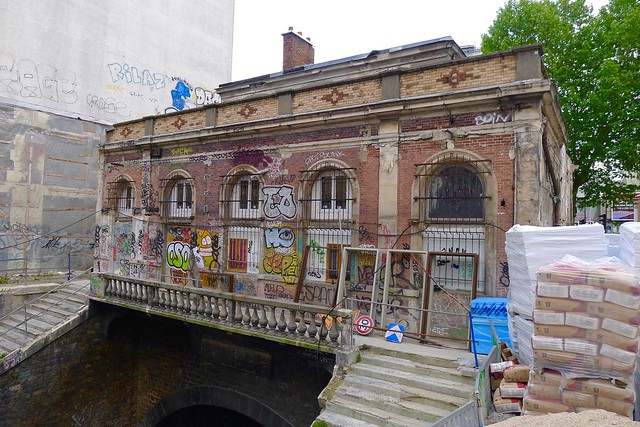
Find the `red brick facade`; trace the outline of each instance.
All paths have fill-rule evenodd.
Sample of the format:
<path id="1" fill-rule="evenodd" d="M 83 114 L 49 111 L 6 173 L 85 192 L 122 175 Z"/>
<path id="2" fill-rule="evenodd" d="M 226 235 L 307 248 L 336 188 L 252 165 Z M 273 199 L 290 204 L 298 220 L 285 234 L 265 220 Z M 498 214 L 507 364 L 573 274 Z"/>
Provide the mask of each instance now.
<path id="1" fill-rule="evenodd" d="M 292 298 L 300 284 L 304 301 L 333 306 L 336 294 L 343 247 L 410 249 L 422 254 L 391 255 L 390 293 L 398 303 L 416 310 L 404 319 L 392 308 L 386 319 L 405 321 L 410 329 L 422 330 L 419 307 L 448 304 L 423 286 L 424 268 L 468 301 L 474 284 L 479 294 L 504 296 L 509 285 L 503 234 L 514 224 L 548 225 L 570 223 L 571 166 L 564 150 L 566 136 L 553 83 L 547 79 L 541 64 L 531 68 L 531 57 L 539 58 L 540 46 L 469 58 L 448 38 L 377 55 L 306 67 L 302 70 L 224 85 L 218 89 L 222 104 L 115 125 L 102 152 L 104 160 L 102 202 L 106 209 L 97 236 L 97 269 L 149 279 L 224 288 L 231 274 L 235 282 L 234 290 L 267 298 Z M 369 310 L 377 271 L 373 251 L 349 258 L 346 288 L 359 303 L 356 309 Z M 124 185 L 133 188 L 132 211 L 121 212 Z"/>

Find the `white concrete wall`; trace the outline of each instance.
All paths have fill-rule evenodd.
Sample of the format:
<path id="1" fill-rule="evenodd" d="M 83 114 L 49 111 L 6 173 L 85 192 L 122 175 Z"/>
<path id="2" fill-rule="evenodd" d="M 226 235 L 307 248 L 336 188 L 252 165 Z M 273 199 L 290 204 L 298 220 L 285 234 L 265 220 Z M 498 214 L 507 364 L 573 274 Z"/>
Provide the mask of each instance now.
<path id="1" fill-rule="evenodd" d="M 57 110 L 79 114 L 113 123 L 214 102 L 216 96 L 213 90 L 220 84 L 231 80 L 234 0 L 144 1 L 116 0 L 0 0 L 0 96 Z"/>

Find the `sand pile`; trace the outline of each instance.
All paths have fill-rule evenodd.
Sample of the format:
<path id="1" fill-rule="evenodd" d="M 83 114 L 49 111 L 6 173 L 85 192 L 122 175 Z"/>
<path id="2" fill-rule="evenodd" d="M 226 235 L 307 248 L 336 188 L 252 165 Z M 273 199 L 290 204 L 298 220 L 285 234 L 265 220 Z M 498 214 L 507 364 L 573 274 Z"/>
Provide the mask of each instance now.
<path id="1" fill-rule="evenodd" d="M 639 427 L 640 423 L 614 413 L 599 409 L 575 413 L 568 412 L 551 414 L 540 416 L 532 416 L 526 415 L 513 417 L 508 419 L 491 425 L 493 427 L 609 427 L 613 426 L 620 427 Z"/>

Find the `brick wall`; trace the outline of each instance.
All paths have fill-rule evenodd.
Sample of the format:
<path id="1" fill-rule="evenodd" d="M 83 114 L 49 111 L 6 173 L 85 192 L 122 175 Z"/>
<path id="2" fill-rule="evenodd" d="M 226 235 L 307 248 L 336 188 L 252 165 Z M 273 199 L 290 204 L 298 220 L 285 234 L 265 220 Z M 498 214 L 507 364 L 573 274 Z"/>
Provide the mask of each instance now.
<path id="1" fill-rule="evenodd" d="M 284 346 L 257 339 L 228 336 L 208 328 L 193 326 L 187 327 L 177 322 L 155 320 L 151 318 L 126 317 L 117 319 L 112 325 L 113 336 L 105 339 L 102 330 L 106 312 L 93 317 L 0 377 L 0 397 L 3 406 L 1 426 L 108 426 L 121 427 L 138 425 L 155 404 L 186 388 L 203 385 L 229 388 L 258 400 L 282 415 L 295 425 L 309 425 L 320 411 L 316 398 L 331 376 L 324 365 L 317 371 L 315 365 L 315 355 L 292 346 Z"/>

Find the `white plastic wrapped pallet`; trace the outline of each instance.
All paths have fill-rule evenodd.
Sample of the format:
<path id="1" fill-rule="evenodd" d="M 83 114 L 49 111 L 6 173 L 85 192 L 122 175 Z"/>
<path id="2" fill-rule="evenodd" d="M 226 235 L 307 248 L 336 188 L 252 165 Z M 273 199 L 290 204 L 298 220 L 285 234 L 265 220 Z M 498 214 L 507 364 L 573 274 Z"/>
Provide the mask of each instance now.
<path id="1" fill-rule="evenodd" d="M 625 222 L 620 227 L 620 239 L 619 258 L 623 260 L 627 264 L 633 268 L 640 269 L 640 223 L 636 222 Z"/>
<path id="2" fill-rule="evenodd" d="M 524 225 L 514 225 L 506 234 L 506 252 L 508 260 L 510 284 L 508 294 L 510 311 L 529 318 L 533 317 L 536 283 L 536 275 L 539 268 L 559 260 L 569 254 L 588 262 L 607 256 L 607 241 L 605 237 L 604 229 L 600 223 L 574 226 L 558 227 L 540 227 Z"/>
<path id="3" fill-rule="evenodd" d="M 506 234 L 506 252 L 508 259 L 510 284 L 508 294 L 508 311 L 511 339 L 514 352 L 524 363 L 530 363 L 533 359 L 531 347 L 531 337 L 533 333 L 533 316 L 536 286 L 536 274 L 540 267 L 550 264 L 561 259 L 568 254 L 576 256 L 586 261 L 592 261 L 607 256 L 608 250 L 604 229 L 601 224 L 587 224 L 585 225 L 558 227 L 541 227 L 525 225 L 514 225 Z"/>

